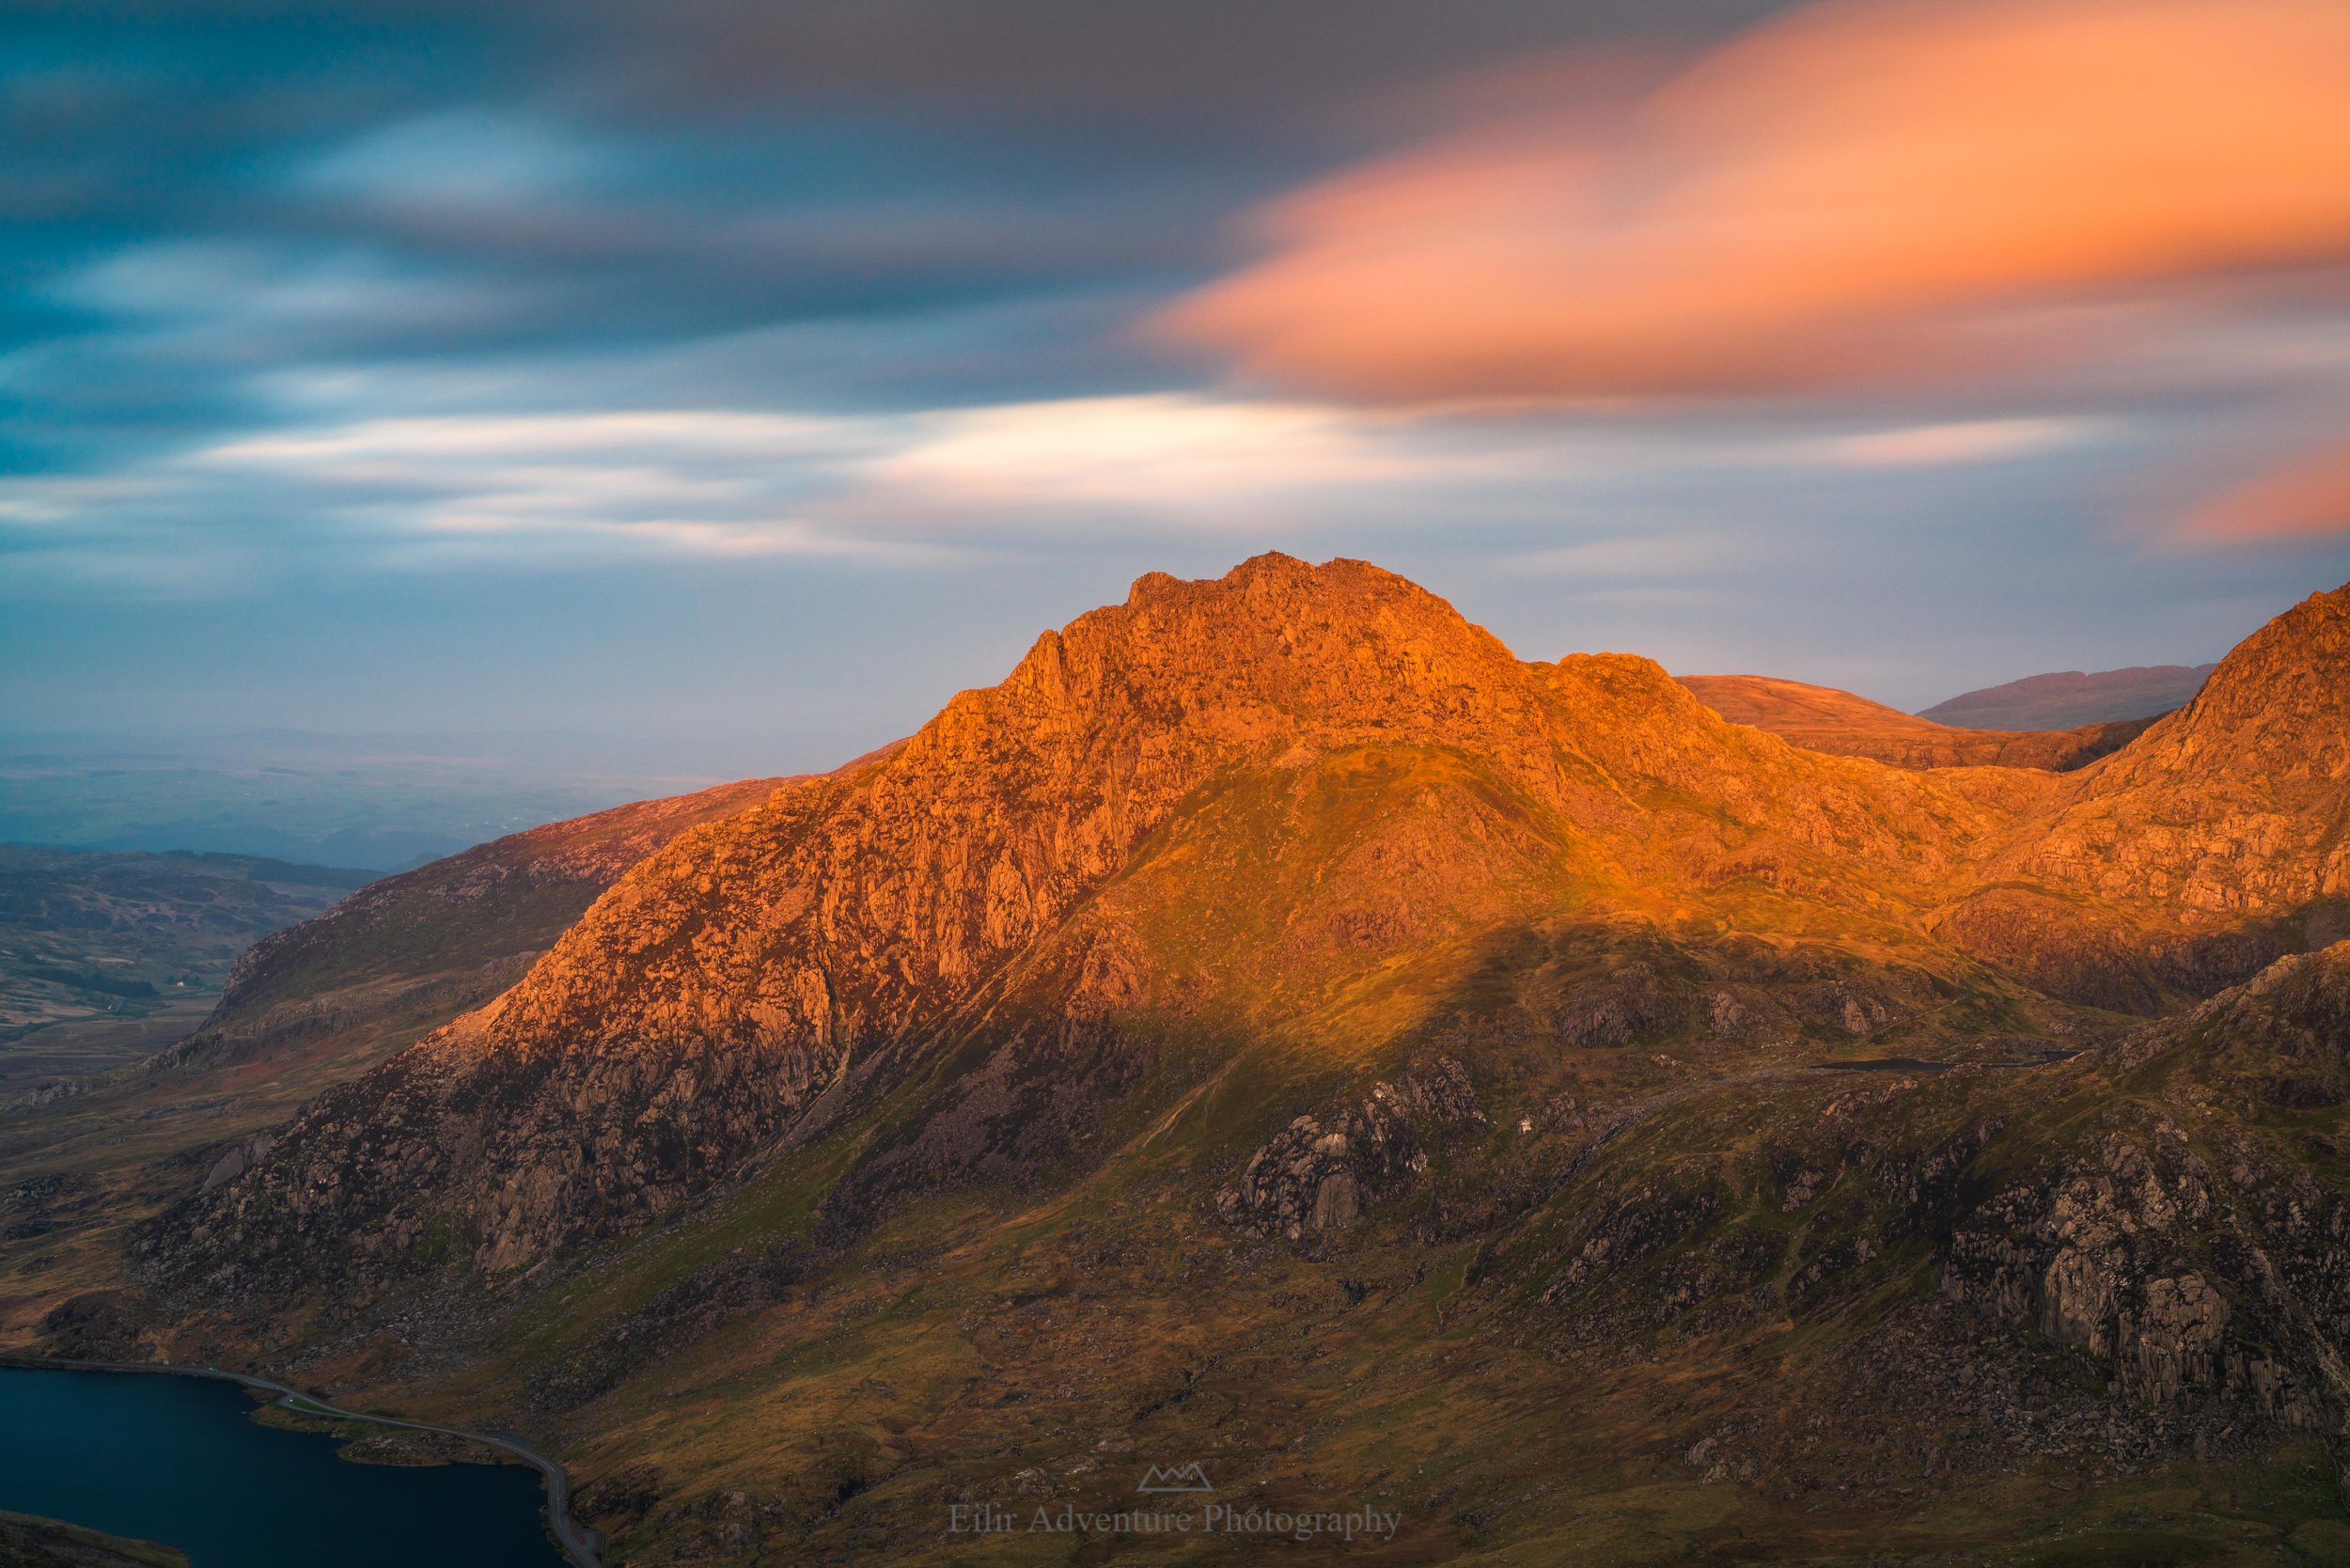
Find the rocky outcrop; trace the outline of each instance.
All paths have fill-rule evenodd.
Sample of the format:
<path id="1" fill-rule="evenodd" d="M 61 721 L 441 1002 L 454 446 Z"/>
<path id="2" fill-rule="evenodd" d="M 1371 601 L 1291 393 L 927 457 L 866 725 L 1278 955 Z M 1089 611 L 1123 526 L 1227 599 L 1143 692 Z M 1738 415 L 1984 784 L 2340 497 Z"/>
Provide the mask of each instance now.
<path id="1" fill-rule="evenodd" d="M 1442 1057 L 1422 1071 L 1374 1085 L 1361 1101 L 1299 1116 L 1274 1138 L 1253 1152 L 1238 1178 L 1216 1193 L 1214 1207 L 1224 1223 L 1243 1235 L 1296 1240 L 1349 1229 L 1377 1201 L 1384 1200 L 1428 1168 L 1423 1134 L 1487 1124 L 1472 1085 L 1459 1062 Z"/>
<path id="2" fill-rule="evenodd" d="M 199 1193 L 208 1193 L 240 1177 L 266 1157 L 275 1144 L 274 1135 L 265 1132 L 245 1139 L 224 1152 L 207 1172 Z"/>
<path id="3" fill-rule="evenodd" d="M 2282 1079 L 2324 1091 L 2350 1066 L 2350 944 L 2282 963 L 2178 1023 L 2153 1027 L 2119 1050 L 2122 1059 L 2166 1081 L 2154 1102 L 2114 1108 L 2111 1127 L 1996 1193 L 1952 1230 L 1943 1279 L 1944 1294 L 2000 1322 L 2031 1322 L 2046 1338 L 2076 1348 L 2144 1404 L 2181 1411 L 2205 1400 L 2243 1405 L 2284 1428 L 2334 1431 L 2350 1405 L 2342 1348 L 2350 1336 L 2350 1201 L 2316 1183 L 2308 1168 L 2233 1120 L 2196 1128 L 2232 1085 L 2263 1090 L 2280 1080 L 2264 1063 L 2275 1057 L 2304 1065 L 2307 1075 Z"/>
<path id="4" fill-rule="evenodd" d="M 2163 903 L 2207 924 L 2294 911 L 2318 901 L 2350 897 L 2350 824 L 2342 811 L 2345 780 L 2350 780 L 2350 587 L 2312 596 L 2255 633 L 2223 660 L 2188 706 L 2161 719 L 2130 745 L 2076 776 L 2050 821 L 2031 823 L 2008 858 L 2018 873 L 2107 898 Z"/>

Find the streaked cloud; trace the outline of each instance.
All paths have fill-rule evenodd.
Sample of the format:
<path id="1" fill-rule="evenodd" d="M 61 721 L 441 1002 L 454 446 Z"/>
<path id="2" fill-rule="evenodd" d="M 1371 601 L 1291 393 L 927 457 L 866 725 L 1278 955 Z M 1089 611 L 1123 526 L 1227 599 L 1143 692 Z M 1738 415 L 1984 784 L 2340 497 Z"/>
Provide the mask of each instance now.
<path id="1" fill-rule="evenodd" d="M 29 476 L 0 481 L 0 547 L 81 560 L 102 577 L 112 557 L 153 552 L 162 540 L 186 590 L 240 577 L 191 564 L 260 553 L 372 568 L 850 555 L 909 565 L 1106 533 L 1179 538 L 1275 528 L 1292 538 L 1371 528 L 1398 538 L 1513 532 L 1530 516 L 1552 521 L 1525 557 L 1537 571 L 1722 558 L 1720 518 L 1689 543 L 1680 524 L 1646 544 L 1635 542 L 1657 525 L 1640 499 L 1772 484 L 1815 486 L 1878 469 L 2029 461 L 2060 449 L 2091 427 L 2055 419 L 1899 427 L 1633 424 L 1584 428 L 1458 416 L 1401 418 L 1342 405 L 1168 393 L 851 415 L 716 409 L 540 410 L 313 419 L 155 457 L 101 476 Z"/>
<path id="2" fill-rule="evenodd" d="M 160 528 L 201 551 L 204 528 L 216 530 L 215 548 L 235 549 L 247 531 L 235 521 L 239 510 L 291 520 L 281 526 L 393 566 L 636 556 L 710 557 L 852 554 L 909 559 L 1000 540 L 1006 527 L 1076 509 L 1091 518 L 1148 519 L 1175 529 L 1216 519 L 1226 508 L 1312 493 L 1326 510 L 1331 489 L 1430 476 L 1441 460 L 1384 444 L 1377 421 L 1340 409 L 1152 394 L 862 416 L 790 415 L 750 410 L 641 410 L 412 416 L 296 427 L 216 443 L 99 476 L 44 476 L 0 481 L 0 535 L 19 547 L 102 557 Z"/>
<path id="3" fill-rule="evenodd" d="M 2195 511 L 2183 531 L 2189 541 L 2210 544 L 2320 540 L 2329 536 L 2350 535 L 2350 439 L 2299 456 L 2214 497 Z"/>
<path id="4" fill-rule="evenodd" d="M 1402 478 L 1421 473 L 1426 464 L 1381 443 L 1361 418 L 1326 407 L 1162 394 L 1024 404 L 949 414 L 937 419 L 936 431 L 874 466 L 869 478 L 879 485 L 989 504 L 1029 502 L 1180 508 L 1240 496 Z"/>
<path id="5" fill-rule="evenodd" d="M 2112 431 L 2110 421 L 2076 417 L 2021 417 L 1932 423 L 1841 435 L 1790 447 L 1790 459 L 1850 467 L 1930 467 L 2012 460 L 2075 447 Z"/>
<path id="6" fill-rule="evenodd" d="M 1609 130 L 1593 132 L 1587 115 L 1512 113 L 1306 190 L 1266 213 L 1266 257 L 1175 306 L 1155 323 L 1167 337 L 1226 352 L 1245 376 L 1375 401 L 1532 398 L 1583 400 L 1940 384 L 1990 372 L 2134 350 L 2161 326 L 2142 306 L 2180 284 L 2342 266 L 2350 247 L 2350 9 L 2331 0 L 1840 0 L 1802 8 L 1702 57 Z"/>

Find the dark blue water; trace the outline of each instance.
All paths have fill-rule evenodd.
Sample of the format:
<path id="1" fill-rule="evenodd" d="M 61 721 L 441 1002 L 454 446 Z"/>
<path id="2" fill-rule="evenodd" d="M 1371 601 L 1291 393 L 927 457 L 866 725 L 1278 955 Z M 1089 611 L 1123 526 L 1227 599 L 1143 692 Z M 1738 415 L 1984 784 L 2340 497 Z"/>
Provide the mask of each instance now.
<path id="1" fill-rule="evenodd" d="M 565 1562 L 540 1524 L 543 1492 L 537 1473 L 520 1466 L 402 1468 L 340 1461 L 325 1436 L 261 1428 L 244 1418 L 257 1402 L 237 1385 L 187 1376 L 0 1368 L 0 1509 L 47 1516 L 179 1547 L 196 1568 L 555 1568 Z"/>

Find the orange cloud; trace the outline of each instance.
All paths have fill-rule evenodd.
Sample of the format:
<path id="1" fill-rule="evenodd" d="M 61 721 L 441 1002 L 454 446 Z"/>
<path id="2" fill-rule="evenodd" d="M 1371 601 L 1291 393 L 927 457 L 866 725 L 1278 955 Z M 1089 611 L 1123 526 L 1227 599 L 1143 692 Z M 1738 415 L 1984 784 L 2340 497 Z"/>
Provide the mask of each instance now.
<path id="1" fill-rule="evenodd" d="M 2350 533 L 2350 441 L 2305 456 L 2219 496 L 2188 520 L 2188 537 L 2215 542 L 2247 541 Z"/>
<path id="2" fill-rule="evenodd" d="M 2089 348 L 2083 304 L 2123 299 L 2183 279 L 2340 263 L 2350 257 L 2350 4 L 2330 0 L 1883 0 L 1811 6 L 1707 55 L 1645 100 L 1609 137 L 1522 114 L 1361 169 L 1289 199 L 1266 214 L 1270 256 L 1177 305 L 1152 325 L 1165 337 L 1230 353 L 1245 374 L 1343 395 L 1396 400 L 1496 397 L 1594 398 L 1840 386 L 1920 379 Z"/>

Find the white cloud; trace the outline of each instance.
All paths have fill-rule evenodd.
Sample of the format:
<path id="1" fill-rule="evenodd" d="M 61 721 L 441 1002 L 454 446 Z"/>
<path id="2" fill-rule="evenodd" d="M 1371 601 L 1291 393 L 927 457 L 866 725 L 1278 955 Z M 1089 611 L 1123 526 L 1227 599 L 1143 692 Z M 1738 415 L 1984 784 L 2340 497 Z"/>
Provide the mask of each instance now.
<path id="1" fill-rule="evenodd" d="M 1314 405 L 1224 400 L 1168 394 L 1023 403 L 936 416 L 928 433 L 870 468 L 873 484 L 984 504 L 1026 501 L 1163 509 L 1312 487 L 1366 483 L 1409 477 L 1425 466 L 1388 445 L 1359 416 Z"/>
<path id="2" fill-rule="evenodd" d="M 1849 467 L 1928 467 L 2013 460 L 2077 446 L 2107 432 L 2106 421 L 2068 417 L 2018 417 L 1915 425 L 1837 436 L 1795 444 L 1786 453 L 1792 461 Z"/>
<path id="3" fill-rule="evenodd" d="M 856 554 L 919 557 L 964 547 L 993 527 L 1077 516 L 1089 523 L 1143 520 L 1180 529 L 1230 508 L 1399 478 L 1427 466 L 1385 444 L 1371 421 L 1311 407 L 1141 396 L 873 416 L 806 416 L 730 409 L 410 416 L 309 425 L 244 436 L 95 477 L 0 481 L 0 528 L 44 530 L 43 549 L 118 550 L 134 540 L 235 546 L 258 532 L 335 538 L 390 566 L 498 557 L 548 560 L 634 555 L 671 557 Z"/>
<path id="4" fill-rule="evenodd" d="M 917 563 L 995 549 L 1147 537 L 1343 538 L 1352 551 L 1439 537 L 1511 558 L 1513 571 L 1551 580 L 1674 582 L 1713 576 L 1778 533 L 1766 496 L 1801 491 L 1834 510 L 1833 492 L 1889 467 L 1974 465 L 2097 444 L 2108 426 L 2090 419 L 2005 419 L 1804 431 L 1549 417 L 1514 421 L 1398 417 L 1299 402 L 1160 393 L 878 414 L 798 414 L 739 408 L 423 412 L 339 419 L 312 386 L 306 420 L 86 477 L 0 479 L 0 547 L 89 581 L 117 580 L 133 557 L 169 562 L 165 576 L 190 589 L 282 573 L 828 556 Z"/>

